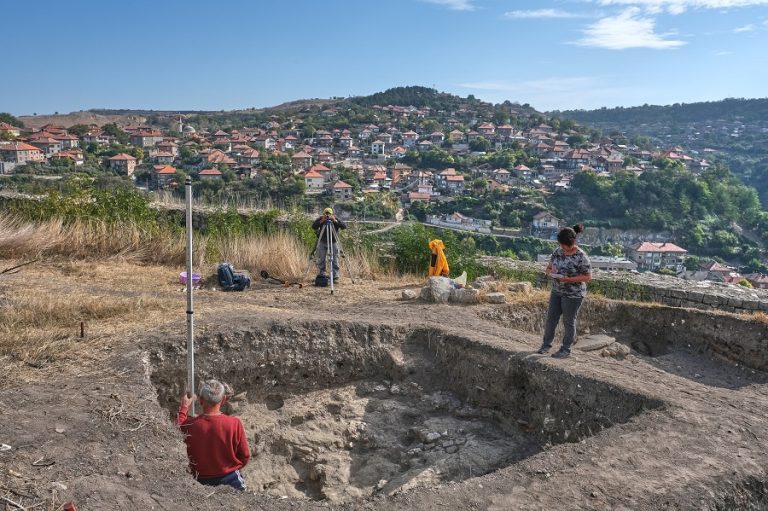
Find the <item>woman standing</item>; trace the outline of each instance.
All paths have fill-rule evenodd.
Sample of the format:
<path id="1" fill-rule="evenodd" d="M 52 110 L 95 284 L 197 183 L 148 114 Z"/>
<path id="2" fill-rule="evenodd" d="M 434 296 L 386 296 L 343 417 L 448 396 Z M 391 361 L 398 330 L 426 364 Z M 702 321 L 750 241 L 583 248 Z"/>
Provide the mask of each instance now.
<path id="1" fill-rule="evenodd" d="M 565 358 L 569 356 L 576 332 L 576 321 L 579 309 L 586 294 L 586 282 L 591 281 L 591 264 L 587 254 L 576 245 L 577 234 L 583 231 L 583 226 L 579 224 L 572 227 L 566 227 L 560 230 L 557 237 L 560 247 L 554 251 L 546 268 L 546 274 L 553 280 L 546 321 L 543 343 L 537 353 L 544 354 L 551 349 L 557 325 L 562 315 L 564 328 L 564 334 L 560 350 L 553 354 L 552 358 Z"/>

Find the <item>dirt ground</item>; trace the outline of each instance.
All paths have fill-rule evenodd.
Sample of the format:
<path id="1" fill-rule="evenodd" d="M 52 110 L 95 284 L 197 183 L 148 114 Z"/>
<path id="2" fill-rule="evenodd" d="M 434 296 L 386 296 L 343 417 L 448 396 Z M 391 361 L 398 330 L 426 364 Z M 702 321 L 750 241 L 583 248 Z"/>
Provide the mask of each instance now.
<path id="1" fill-rule="evenodd" d="M 14 275 L 0 276 L 0 318 L 4 319 L 0 342 L 0 443 L 11 447 L 0 451 L 0 509 L 58 509 L 71 500 L 81 509 L 221 509 L 520 510 L 569 509 L 632 510 L 768 509 L 767 374 L 697 350 L 678 349 L 653 359 L 633 352 L 622 360 L 577 351 L 565 361 L 535 355 L 546 294 L 510 295 L 505 305 L 438 305 L 400 299 L 402 290 L 419 288 L 418 280 L 372 280 L 354 284 L 343 278 L 334 296 L 323 288 L 285 288 L 258 282 L 244 294 L 202 290 L 195 293 L 197 331 L 208 339 L 232 329 L 262 332 L 275 327 L 303 336 L 328 335 L 342 327 L 373 339 L 376 328 L 404 331 L 424 329 L 440 334 L 448 344 L 474 346 L 499 362 L 476 367 L 477 378 L 465 370 L 475 359 L 463 360 L 461 383 L 475 382 L 461 399 L 471 406 L 492 411 L 479 422 L 460 423 L 456 413 L 435 413 L 424 401 L 442 388 L 427 388 L 433 373 L 421 380 L 424 393 L 390 392 L 394 382 L 369 377 L 301 394 L 286 392 L 280 406 L 267 406 L 267 401 L 244 404 L 236 413 L 261 437 L 277 423 L 289 425 L 268 440 L 275 446 L 307 444 L 306 433 L 313 430 L 312 443 L 324 436 L 329 447 L 346 433 L 358 445 L 367 435 L 358 428 L 363 414 L 384 424 L 363 465 L 351 459 L 359 450 L 328 449 L 330 462 L 344 466 L 350 477 L 333 487 L 334 495 L 320 495 L 298 485 L 312 486 L 313 478 L 296 466 L 292 472 L 278 461 L 279 449 L 255 441 L 255 460 L 243 471 L 252 488 L 246 493 L 200 486 L 188 474 L 183 440 L 170 421 L 171 402 L 161 403 L 152 376 L 158 354 L 183 353 L 186 303 L 177 268 L 139 266 L 115 261 L 110 263 L 62 262 L 37 263 Z M 544 442 L 541 428 L 527 427 L 523 417 L 508 417 L 521 436 L 504 427 L 502 410 L 483 404 L 481 395 L 501 396 L 534 383 L 544 390 L 538 398 L 544 408 L 549 400 L 585 410 L 619 406 L 627 395 L 642 405 L 626 419 L 570 439 Z M 443 450 L 430 464 L 440 470 L 419 472 L 418 485 L 396 484 L 413 466 L 399 454 L 433 443 Z M 488 459 L 484 475 L 464 474 L 450 456 L 475 437 L 476 459 Z M 585 306 L 583 323 L 594 331 L 602 324 L 611 305 L 594 298 Z M 493 372 L 512 361 L 531 372 L 530 380 L 513 381 L 500 371 L 495 389 Z M 418 435 L 448 432 L 432 443 Z M 310 412 L 312 422 L 289 421 Z M 601 392 L 587 395 L 586 388 L 601 388 Z M 30 314 L 20 315 L 21 306 L 30 307 Z M 0 261 L 1 269 L 15 261 Z M 265 490 L 264 481 L 277 481 Z"/>

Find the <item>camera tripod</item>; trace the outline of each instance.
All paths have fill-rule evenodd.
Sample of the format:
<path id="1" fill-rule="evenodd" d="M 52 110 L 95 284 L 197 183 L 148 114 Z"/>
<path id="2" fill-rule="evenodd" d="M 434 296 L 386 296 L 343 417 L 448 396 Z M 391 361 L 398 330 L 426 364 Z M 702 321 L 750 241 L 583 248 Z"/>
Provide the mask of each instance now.
<path id="1" fill-rule="evenodd" d="M 337 276 L 335 267 L 338 263 L 336 254 L 338 251 L 338 257 L 343 259 L 348 273 L 354 285 L 355 279 L 339 239 L 338 233 L 334 227 L 333 222 L 330 217 L 326 217 L 326 220 L 323 224 L 314 247 L 309 257 L 309 263 L 305 277 L 305 281 L 315 263 L 315 255 L 321 241 L 326 245 L 326 255 L 330 268 L 330 282 L 331 294 L 334 294 L 334 287 Z"/>

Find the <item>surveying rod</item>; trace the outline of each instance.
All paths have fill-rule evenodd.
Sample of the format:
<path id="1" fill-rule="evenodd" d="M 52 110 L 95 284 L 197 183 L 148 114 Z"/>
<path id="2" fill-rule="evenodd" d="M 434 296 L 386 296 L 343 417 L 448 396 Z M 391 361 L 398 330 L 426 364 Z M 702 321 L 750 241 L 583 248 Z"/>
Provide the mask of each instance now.
<path id="1" fill-rule="evenodd" d="M 187 304 L 186 316 L 187 332 L 187 388 L 190 393 L 195 394 L 194 367 L 194 334 L 193 287 L 194 283 L 193 279 L 192 266 L 193 257 L 192 250 L 193 246 L 192 217 L 192 181 L 190 176 L 187 176 L 185 182 L 186 216 L 186 242 Z M 195 416 L 195 403 L 193 399 L 190 409 L 190 415 Z"/>

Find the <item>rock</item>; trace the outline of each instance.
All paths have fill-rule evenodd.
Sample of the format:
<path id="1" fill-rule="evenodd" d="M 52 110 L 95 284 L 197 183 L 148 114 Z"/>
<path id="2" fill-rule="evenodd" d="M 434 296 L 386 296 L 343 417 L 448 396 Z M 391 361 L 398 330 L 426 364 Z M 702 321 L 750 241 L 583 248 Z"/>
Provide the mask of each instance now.
<path id="1" fill-rule="evenodd" d="M 606 357 L 612 357 L 618 359 L 623 359 L 631 352 L 629 347 L 617 342 L 615 342 L 607 347 L 603 349 L 600 353 L 601 356 Z"/>
<path id="2" fill-rule="evenodd" d="M 576 349 L 584 352 L 595 351 L 609 346 L 615 342 L 615 338 L 601 334 L 587 335 L 589 336 L 579 337 L 574 347 Z"/>
<path id="3" fill-rule="evenodd" d="M 234 395 L 229 401 L 234 402 L 245 401 L 247 396 L 247 391 L 245 391 Z"/>
<path id="4" fill-rule="evenodd" d="M 489 275 L 485 275 L 487 276 L 482 276 L 477 278 L 471 283 L 471 287 L 478 289 L 485 289 L 491 286 L 494 281 L 494 277 Z"/>
<path id="5" fill-rule="evenodd" d="M 450 299 L 453 288 L 450 279 L 443 277 L 439 277 L 433 276 L 428 279 L 426 286 L 422 288 L 420 296 L 423 299 L 430 302 L 439 303 L 447 303 Z"/>
<path id="6" fill-rule="evenodd" d="M 457 452 L 458 452 L 459 448 L 458 446 L 454 445 L 446 448 L 445 447 L 445 452 L 448 454 L 453 454 Z"/>
<path id="7" fill-rule="evenodd" d="M 418 295 L 416 291 L 408 289 L 402 291 L 402 295 L 401 295 L 403 300 L 411 300 L 417 298 Z"/>
<path id="8" fill-rule="evenodd" d="M 533 285 L 529 282 L 517 282 L 513 283 L 510 283 L 508 287 L 508 291 L 518 293 L 524 293 L 528 294 L 533 292 Z"/>
<path id="9" fill-rule="evenodd" d="M 488 303 L 497 304 L 502 304 L 506 302 L 506 295 L 503 293 L 497 292 L 495 293 L 488 293 L 485 298 Z"/>
<path id="10" fill-rule="evenodd" d="M 309 472 L 309 479 L 312 481 L 316 481 L 320 480 L 325 477 L 326 470 L 325 465 L 321 464 L 317 464 L 310 467 Z"/>
<path id="11" fill-rule="evenodd" d="M 475 304 L 479 302 L 480 293 L 478 289 L 461 288 L 459 289 L 452 289 L 449 298 L 450 302 L 462 304 Z"/>
<path id="12" fill-rule="evenodd" d="M 440 433 L 434 432 L 426 432 L 426 433 L 423 438 L 424 443 L 429 444 L 429 443 L 433 443 L 438 440 L 441 436 Z"/>

